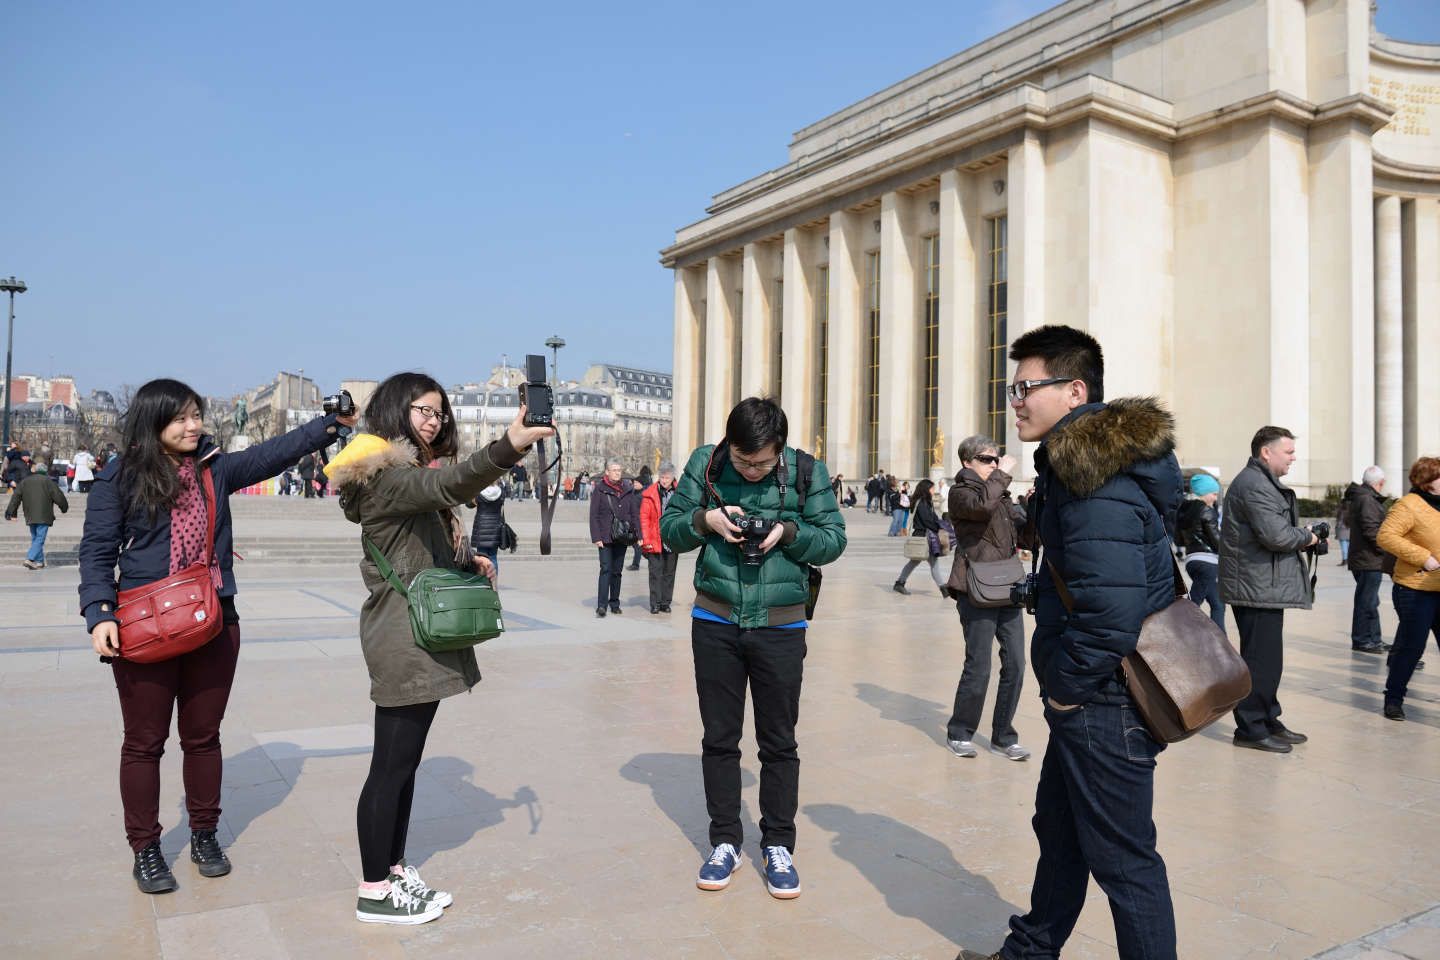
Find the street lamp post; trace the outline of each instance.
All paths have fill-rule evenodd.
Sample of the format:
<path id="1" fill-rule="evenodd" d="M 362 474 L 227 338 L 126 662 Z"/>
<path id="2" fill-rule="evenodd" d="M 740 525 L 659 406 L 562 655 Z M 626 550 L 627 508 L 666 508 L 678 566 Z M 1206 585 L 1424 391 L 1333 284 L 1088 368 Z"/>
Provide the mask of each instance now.
<path id="1" fill-rule="evenodd" d="M 558 374 L 558 350 L 566 345 L 565 339 L 560 338 L 557 333 L 545 341 L 545 346 L 552 349 L 552 385 L 557 388 L 559 387 Z"/>
<path id="2" fill-rule="evenodd" d="M 0 440 L 0 445 L 8 449 L 10 441 L 12 364 L 13 356 L 14 298 L 16 293 L 24 293 L 28 289 L 25 283 L 12 276 L 0 280 L 0 291 L 9 293 L 9 317 L 7 341 L 7 351 L 4 390 L 5 390 L 5 403 L 3 421 L 3 440 Z"/>

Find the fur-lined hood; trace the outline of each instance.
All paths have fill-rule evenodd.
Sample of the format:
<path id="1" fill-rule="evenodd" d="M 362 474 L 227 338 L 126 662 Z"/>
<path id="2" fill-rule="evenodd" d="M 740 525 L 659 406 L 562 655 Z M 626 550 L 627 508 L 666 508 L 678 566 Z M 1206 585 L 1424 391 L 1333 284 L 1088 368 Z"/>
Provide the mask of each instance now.
<path id="1" fill-rule="evenodd" d="M 1146 462 L 1158 460 L 1173 453 L 1175 447 L 1174 418 L 1154 397 L 1120 398 L 1107 404 L 1092 404 L 1077 409 L 1052 432 L 1045 442 L 1051 467 L 1057 479 L 1077 496 L 1090 496 L 1115 476 Z"/>
<path id="2" fill-rule="evenodd" d="M 365 484 L 383 470 L 396 466 L 417 464 L 417 452 L 415 447 L 406 440 L 400 439 L 389 441 L 371 434 L 358 434 L 350 440 L 344 449 L 324 467 L 323 471 L 331 484 L 337 488 Z"/>

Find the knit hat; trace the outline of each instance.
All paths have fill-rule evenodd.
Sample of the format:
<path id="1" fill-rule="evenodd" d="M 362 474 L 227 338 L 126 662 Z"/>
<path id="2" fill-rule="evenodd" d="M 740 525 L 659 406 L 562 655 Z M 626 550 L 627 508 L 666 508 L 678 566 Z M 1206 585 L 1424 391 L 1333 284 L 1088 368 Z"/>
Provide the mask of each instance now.
<path id="1" fill-rule="evenodd" d="M 1190 480 L 1190 490 L 1193 495 L 1199 497 L 1220 492 L 1220 486 L 1217 480 L 1208 473 L 1201 472 L 1192 476 Z"/>

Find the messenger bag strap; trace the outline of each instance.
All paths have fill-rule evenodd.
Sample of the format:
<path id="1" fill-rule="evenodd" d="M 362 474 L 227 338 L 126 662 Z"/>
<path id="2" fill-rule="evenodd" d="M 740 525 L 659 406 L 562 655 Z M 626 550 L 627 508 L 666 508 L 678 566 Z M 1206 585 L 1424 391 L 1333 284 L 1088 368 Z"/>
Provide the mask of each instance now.
<path id="1" fill-rule="evenodd" d="M 206 505 L 207 526 L 205 566 L 208 571 L 214 562 L 214 549 L 216 518 L 218 511 L 218 503 L 211 469 L 202 468 L 202 485 L 205 497 L 209 501 Z"/>
<path id="2" fill-rule="evenodd" d="M 400 595 L 408 598 L 408 591 L 396 574 L 382 551 L 366 536 L 362 535 L 362 539 L 369 555 L 383 576 Z"/>

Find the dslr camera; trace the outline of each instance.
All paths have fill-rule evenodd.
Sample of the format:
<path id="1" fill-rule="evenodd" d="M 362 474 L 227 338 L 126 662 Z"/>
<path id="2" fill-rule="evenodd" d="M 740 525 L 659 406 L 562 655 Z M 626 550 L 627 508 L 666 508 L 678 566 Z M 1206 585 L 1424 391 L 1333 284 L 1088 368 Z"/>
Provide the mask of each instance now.
<path id="1" fill-rule="evenodd" d="M 1038 597 L 1038 579 L 1036 573 L 1028 573 L 1022 580 L 1012 586 L 1011 591 L 1011 601 L 1015 606 L 1022 607 L 1030 616 L 1035 616 Z"/>
<path id="2" fill-rule="evenodd" d="M 553 391 L 546 378 L 545 359 L 542 355 L 526 355 L 526 381 L 519 386 L 520 402 L 526 406 L 524 425 L 528 427 L 554 427 L 554 415 Z"/>
<path id="3" fill-rule="evenodd" d="M 323 412 L 327 415 L 336 414 L 340 416 L 355 416 L 356 408 L 351 394 L 343 389 L 336 394 L 324 397 L 322 403 Z"/>
<path id="4" fill-rule="evenodd" d="M 739 529 L 742 537 L 741 548 L 742 562 L 747 565 L 758 566 L 763 562 L 765 555 L 760 546 L 781 521 L 771 518 L 741 515 L 732 517 L 730 522 Z"/>
<path id="5" fill-rule="evenodd" d="M 1328 541 L 1331 532 L 1329 524 L 1323 520 L 1312 524 L 1307 527 L 1318 539 L 1315 544 L 1305 549 L 1314 556 L 1319 557 L 1327 555 L 1329 551 L 1329 545 Z"/>

